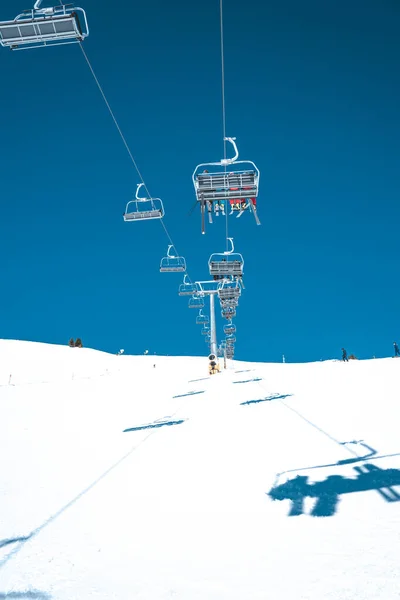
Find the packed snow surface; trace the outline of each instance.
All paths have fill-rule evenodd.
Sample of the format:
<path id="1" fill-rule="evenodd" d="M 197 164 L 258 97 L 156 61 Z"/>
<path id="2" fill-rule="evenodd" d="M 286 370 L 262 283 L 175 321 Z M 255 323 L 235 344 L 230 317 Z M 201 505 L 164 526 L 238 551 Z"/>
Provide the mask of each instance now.
<path id="1" fill-rule="evenodd" d="M 92 350 L 4 340 L 0 345 L 0 599 L 115 600 L 392 600 L 400 598 L 400 450 L 399 417 L 400 359 L 294 364 L 268 364 L 231 361 L 220 375 L 208 376 L 207 359 L 186 357 L 115 356 Z"/>

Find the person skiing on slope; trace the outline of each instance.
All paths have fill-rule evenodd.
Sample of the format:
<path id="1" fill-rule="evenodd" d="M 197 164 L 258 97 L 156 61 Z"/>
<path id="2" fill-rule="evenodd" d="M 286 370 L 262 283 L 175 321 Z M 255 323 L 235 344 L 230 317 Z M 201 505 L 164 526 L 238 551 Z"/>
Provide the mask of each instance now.
<path id="1" fill-rule="evenodd" d="M 398 346 L 396 342 L 393 343 L 394 349 L 395 357 L 400 356 L 400 351 Z"/>
<path id="2" fill-rule="evenodd" d="M 344 348 L 340 349 L 342 350 L 342 361 L 346 361 L 348 362 L 347 352 Z"/>

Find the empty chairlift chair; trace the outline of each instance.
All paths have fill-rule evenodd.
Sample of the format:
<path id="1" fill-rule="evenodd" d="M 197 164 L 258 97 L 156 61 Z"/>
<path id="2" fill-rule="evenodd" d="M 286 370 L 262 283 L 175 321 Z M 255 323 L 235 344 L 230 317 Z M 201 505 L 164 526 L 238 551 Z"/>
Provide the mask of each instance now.
<path id="1" fill-rule="evenodd" d="M 164 214 L 164 209 L 162 201 L 158 198 L 153 198 L 139 197 L 138 195 L 140 188 L 145 184 L 141 183 L 137 185 L 137 187 L 135 199 L 128 202 L 123 217 L 125 222 L 132 221 L 139 221 L 157 219 L 163 218 Z"/>
<path id="2" fill-rule="evenodd" d="M 199 296 L 195 295 L 197 296 L 192 296 L 189 300 L 188 307 L 192 309 L 200 309 L 204 308 L 205 304 L 203 296 Z"/>
<path id="3" fill-rule="evenodd" d="M 197 200 L 200 204 L 202 223 L 202 233 L 205 233 L 205 215 L 207 211 L 211 224 L 213 212 L 217 215 L 237 212 L 237 216 L 241 216 L 245 210 L 251 210 L 258 225 L 260 224 L 256 208 L 256 201 L 258 194 L 260 173 L 253 161 L 236 161 L 239 155 L 235 138 L 227 137 L 223 140 L 230 142 L 233 146 L 235 154 L 234 158 L 225 158 L 218 162 L 204 163 L 197 166 L 192 176 Z"/>
<path id="4" fill-rule="evenodd" d="M 0 44 L 4 47 L 8 47 L 12 50 L 20 50 L 55 45 L 61 45 L 82 42 L 89 34 L 88 24 L 85 11 L 81 8 L 75 7 L 71 4 L 45 8 L 41 8 L 42 0 L 36 0 L 33 9 L 25 11 L 10 21 L 0 22 Z"/>
<path id="5" fill-rule="evenodd" d="M 199 290 L 197 283 L 193 283 L 189 281 L 187 274 L 184 275 L 183 283 L 179 285 L 178 294 L 180 296 L 192 296 L 196 294 Z"/>
<path id="6" fill-rule="evenodd" d="M 186 272 L 186 264 L 185 259 L 186 258 L 171 254 L 172 245 L 169 245 L 166 256 L 162 258 L 160 265 L 160 272 Z"/>
<path id="7" fill-rule="evenodd" d="M 204 326 L 208 325 L 209 321 L 209 319 L 208 315 L 204 315 L 202 311 L 202 309 L 200 309 L 199 314 L 196 318 L 196 324 L 199 324 Z"/>
<path id="8" fill-rule="evenodd" d="M 243 256 L 241 254 L 234 252 L 233 238 L 228 238 L 230 241 L 231 249 L 221 253 L 215 253 L 210 256 L 208 263 L 210 275 L 217 280 L 226 277 L 236 277 L 240 278 L 243 276 L 244 262 Z"/>

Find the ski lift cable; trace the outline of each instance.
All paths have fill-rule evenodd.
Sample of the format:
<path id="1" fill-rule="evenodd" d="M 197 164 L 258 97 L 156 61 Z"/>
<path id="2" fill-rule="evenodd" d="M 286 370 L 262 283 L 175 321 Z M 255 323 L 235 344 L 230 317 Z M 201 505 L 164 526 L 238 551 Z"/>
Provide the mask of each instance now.
<path id="1" fill-rule="evenodd" d="M 225 87 L 225 67 L 224 38 L 223 5 L 223 0 L 220 0 L 220 35 L 221 57 L 221 81 L 222 103 L 222 114 L 224 149 L 224 159 L 226 162 L 227 152 L 226 127 L 226 110 Z M 225 219 L 225 230 L 226 246 L 226 250 L 228 250 L 229 244 L 228 239 L 229 235 L 229 231 L 228 210 L 226 210 Z M 227 166 L 225 165 L 224 169 L 226 174 Z"/>
<path id="2" fill-rule="evenodd" d="M 79 43 L 81 50 L 98 88 L 110 114 L 129 156 L 134 167 L 138 175 L 149 198 L 151 197 L 147 186 L 127 141 L 118 122 L 107 98 L 98 78 L 84 49 L 82 43 Z M 165 224 L 162 219 L 159 219 L 170 244 L 174 247 L 174 248 L 177 253 L 177 249 Z M 189 274 L 188 278 L 191 283 L 191 281 Z"/>
<path id="3" fill-rule="evenodd" d="M 223 133 L 224 155 L 224 161 L 226 162 L 227 151 L 226 128 L 226 111 L 225 88 L 225 71 L 224 48 L 224 38 L 223 15 L 223 0 L 220 0 L 220 36 L 221 58 L 221 82 L 222 104 L 222 119 Z M 226 246 L 226 250 L 228 250 L 229 243 L 228 240 L 229 235 L 228 214 L 228 209 L 225 212 L 225 228 Z M 224 169 L 226 174 L 227 167 L 225 163 Z"/>

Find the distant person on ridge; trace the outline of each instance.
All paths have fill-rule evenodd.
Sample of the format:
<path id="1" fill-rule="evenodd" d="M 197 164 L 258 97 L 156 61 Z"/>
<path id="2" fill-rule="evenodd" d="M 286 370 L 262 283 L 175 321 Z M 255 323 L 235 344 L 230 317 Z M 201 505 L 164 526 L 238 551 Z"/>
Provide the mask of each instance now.
<path id="1" fill-rule="evenodd" d="M 342 350 L 342 361 L 346 361 L 348 362 L 347 352 L 344 348 L 340 349 Z"/>
<path id="2" fill-rule="evenodd" d="M 394 349 L 395 357 L 400 356 L 400 351 L 398 346 L 396 342 L 393 343 Z"/>

